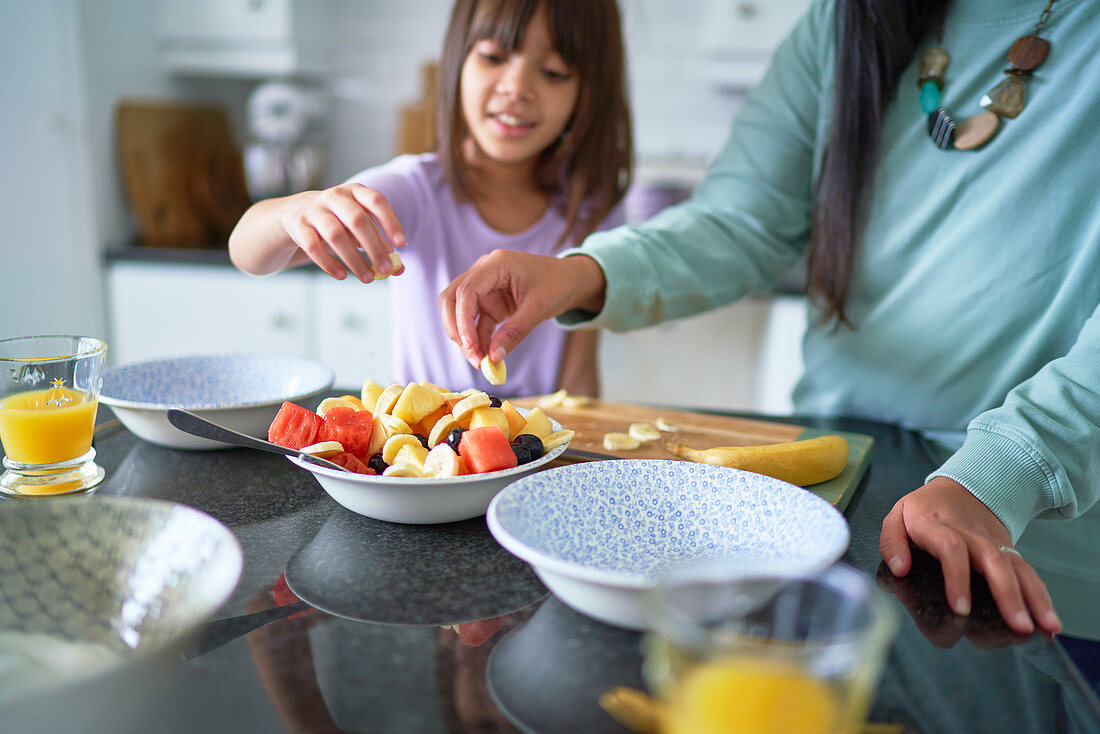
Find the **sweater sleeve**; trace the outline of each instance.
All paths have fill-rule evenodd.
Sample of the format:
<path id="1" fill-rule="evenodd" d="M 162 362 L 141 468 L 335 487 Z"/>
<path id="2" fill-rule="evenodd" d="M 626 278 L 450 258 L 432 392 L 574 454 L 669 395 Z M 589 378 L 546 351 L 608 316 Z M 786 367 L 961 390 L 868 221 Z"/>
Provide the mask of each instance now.
<path id="1" fill-rule="evenodd" d="M 725 145 L 689 201 L 666 209 L 641 225 L 621 227 L 589 236 L 581 247 L 564 251 L 559 255 L 587 254 L 602 266 L 607 282 L 604 310 L 586 325 L 623 331 L 691 315 L 725 305 L 754 290 L 772 285 L 795 264 L 808 239 L 813 181 L 831 72 L 827 67 L 832 53 L 832 7 L 830 2 L 815 2 L 776 51 L 768 72 L 742 106 Z M 572 326 L 593 315 L 570 311 L 558 320 Z"/>
<path id="2" fill-rule="evenodd" d="M 1096 438 L 1100 435 L 1100 305 L 1083 326 L 1072 348 L 1063 356 L 1046 364 L 1033 376 L 1010 391 L 1002 405 L 979 415 L 969 423 L 964 444 L 930 477 L 943 476 L 959 482 L 982 501 L 1004 523 L 1014 541 L 1022 534 L 1028 522 L 1035 518 L 1073 518 L 1087 511 L 1100 497 L 1100 452 Z"/>

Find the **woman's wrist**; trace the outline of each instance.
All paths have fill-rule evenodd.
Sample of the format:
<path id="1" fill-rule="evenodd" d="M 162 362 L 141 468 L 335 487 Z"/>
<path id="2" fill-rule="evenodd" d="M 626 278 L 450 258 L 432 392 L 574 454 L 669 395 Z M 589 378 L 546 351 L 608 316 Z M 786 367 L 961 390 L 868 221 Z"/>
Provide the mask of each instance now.
<path id="1" fill-rule="evenodd" d="M 575 285 L 574 292 L 575 298 L 566 310 L 578 310 L 597 314 L 603 309 L 606 293 L 606 278 L 602 268 L 595 259 L 583 254 L 565 256 L 562 261 L 569 264 L 572 272 L 571 279 Z"/>

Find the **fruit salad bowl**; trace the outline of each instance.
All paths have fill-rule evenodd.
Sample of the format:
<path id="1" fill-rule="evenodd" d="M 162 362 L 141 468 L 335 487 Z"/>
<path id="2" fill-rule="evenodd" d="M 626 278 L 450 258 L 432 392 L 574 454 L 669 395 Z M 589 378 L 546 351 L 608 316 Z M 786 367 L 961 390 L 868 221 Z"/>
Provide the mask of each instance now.
<path id="1" fill-rule="evenodd" d="M 562 455 L 569 445 L 565 442 L 549 450 L 539 458 L 512 468 L 489 472 L 448 477 L 404 477 L 354 473 L 323 467 L 290 455 L 288 460 L 312 474 L 324 490 L 337 502 L 353 512 L 379 520 L 409 524 L 434 524 L 454 522 L 484 515 L 493 497 L 510 483 L 536 472 Z"/>
<path id="2" fill-rule="evenodd" d="M 315 361 L 295 357 L 242 353 L 217 355 L 195 355 L 131 363 L 110 368 L 104 374 L 100 399 L 132 433 L 149 442 L 170 448 L 200 450 L 227 448 L 229 444 L 198 437 L 177 429 L 168 420 L 167 411 L 174 408 L 190 411 L 228 428 L 256 437 L 266 438 L 269 424 L 283 402 L 288 400 L 305 401 L 332 387 L 334 376 L 332 369 Z"/>

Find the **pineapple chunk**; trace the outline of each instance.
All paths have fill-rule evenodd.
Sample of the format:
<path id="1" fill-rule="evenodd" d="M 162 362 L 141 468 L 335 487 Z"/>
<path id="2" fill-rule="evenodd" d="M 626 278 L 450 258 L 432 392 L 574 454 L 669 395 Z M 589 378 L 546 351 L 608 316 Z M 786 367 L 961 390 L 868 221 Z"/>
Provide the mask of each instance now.
<path id="1" fill-rule="evenodd" d="M 411 426 L 417 423 L 434 412 L 444 404 L 442 393 L 414 382 L 410 382 L 403 390 L 391 410 L 392 415 L 402 419 Z"/>
<path id="2" fill-rule="evenodd" d="M 417 442 L 414 444 L 404 444 L 397 450 L 392 463 L 395 464 L 412 463 L 417 465 L 423 469 L 424 463 L 428 455 L 429 451 Z"/>
<path id="3" fill-rule="evenodd" d="M 521 432 L 533 434 L 544 440 L 553 432 L 553 426 L 549 419 L 539 407 L 534 407 L 527 413 L 525 425 Z"/>
<path id="4" fill-rule="evenodd" d="M 507 436 L 509 436 L 509 423 L 506 415 L 502 408 L 492 407 L 481 407 L 473 410 L 471 416 L 469 428 L 472 429 L 485 426 L 494 426 L 498 428 Z"/>
<path id="5" fill-rule="evenodd" d="M 394 406 L 404 390 L 404 387 L 398 384 L 392 384 L 384 389 L 377 399 L 373 412 L 374 415 L 391 413 Z"/>
<path id="6" fill-rule="evenodd" d="M 360 398 L 365 408 L 372 411 L 378 402 L 378 398 L 382 393 L 384 388 L 375 381 L 369 379 L 364 382 L 361 392 Z"/>

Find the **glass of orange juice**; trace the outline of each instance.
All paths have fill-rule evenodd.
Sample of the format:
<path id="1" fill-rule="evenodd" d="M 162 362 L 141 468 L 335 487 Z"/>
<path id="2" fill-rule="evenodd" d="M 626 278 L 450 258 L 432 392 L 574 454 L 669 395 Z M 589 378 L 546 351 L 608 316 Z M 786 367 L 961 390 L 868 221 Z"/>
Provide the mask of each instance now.
<path id="1" fill-rule="evenodd" d="M 846 734 L 858 732 L 866 720 L 883 661 L 897 623 L 889 602 L 868 575 L 841 563 L 814 574 L 749 575 L 743 565 L 717 559 L 673 570 L 660 582 L 648 600 L 651 631 L 644 637 L 644 673 L 647 683 L 660 700 L 662 734 Z"/>
<path id="2" fill-rule="evenodd" d="M 104 470 L 96 464 L 92 441 L 107 345 L 99 339 L 79 336 L 29 336 L 0 340 L 0 439 L 4 452 L 0 491 L 9 496 L 27 497 L 85 492 L 97 486 L 104 479 Z"/>

